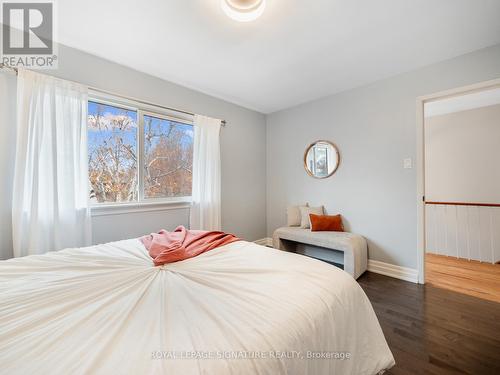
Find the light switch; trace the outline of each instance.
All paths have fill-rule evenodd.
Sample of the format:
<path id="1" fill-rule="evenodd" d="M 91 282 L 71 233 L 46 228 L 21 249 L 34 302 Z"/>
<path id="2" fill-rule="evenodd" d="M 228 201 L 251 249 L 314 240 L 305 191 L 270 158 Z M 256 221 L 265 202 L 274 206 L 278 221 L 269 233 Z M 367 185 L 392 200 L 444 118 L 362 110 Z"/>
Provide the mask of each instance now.
<path id="1" fill-rule="evenodd" d="M 412 167 L 412 159 L 410 158 L 405 158 L 403 162 L 403 165 L 404 169 L 411 169 Z"/>

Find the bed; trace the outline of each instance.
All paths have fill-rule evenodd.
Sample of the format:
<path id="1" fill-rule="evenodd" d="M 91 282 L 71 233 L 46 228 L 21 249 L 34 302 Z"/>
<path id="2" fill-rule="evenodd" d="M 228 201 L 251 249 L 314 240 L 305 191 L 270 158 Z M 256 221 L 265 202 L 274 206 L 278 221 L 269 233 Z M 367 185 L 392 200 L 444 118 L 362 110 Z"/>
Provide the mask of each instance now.
<path id="1" fill-rule="evenodd" d="M 84 248 L 67 250 L 0 261 L 0 373 L 5 374 L 230 374 L 310 374 L 371 375 L 381 373 L 395 364 L 369 300 L 354 279 L 343 271 L 321 261 L 243 241 L 234 242 L 184 261 L 154 267 L 151 258 L 139 240 L 133 239 Z"/>

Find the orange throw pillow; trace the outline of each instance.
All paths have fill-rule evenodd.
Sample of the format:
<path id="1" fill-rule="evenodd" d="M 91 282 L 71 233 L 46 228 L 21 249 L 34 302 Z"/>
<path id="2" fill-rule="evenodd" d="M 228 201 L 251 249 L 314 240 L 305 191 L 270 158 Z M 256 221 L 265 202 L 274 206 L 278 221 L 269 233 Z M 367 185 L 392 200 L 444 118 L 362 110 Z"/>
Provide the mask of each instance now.
<path id="1" fill-rule="evenodd" d="M 342 221 L 341 215 L 327 216 L 329 215 L 320 215 L 310 214 L 311 231 L 331 231 L 344 232 L 344 227 Z"/>

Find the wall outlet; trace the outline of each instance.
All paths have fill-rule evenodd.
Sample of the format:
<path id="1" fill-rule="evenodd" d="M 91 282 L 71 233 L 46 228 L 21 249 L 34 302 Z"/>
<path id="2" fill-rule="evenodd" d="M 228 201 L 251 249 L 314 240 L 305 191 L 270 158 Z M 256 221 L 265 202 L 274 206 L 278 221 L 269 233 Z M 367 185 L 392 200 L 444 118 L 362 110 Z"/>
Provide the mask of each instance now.
<path id="1" fill-rule="evenodd" d="M 405 158 L 403 161 L 403 168 L 406 169 L 412 169 L 412 159 L 410 158 Z"/>

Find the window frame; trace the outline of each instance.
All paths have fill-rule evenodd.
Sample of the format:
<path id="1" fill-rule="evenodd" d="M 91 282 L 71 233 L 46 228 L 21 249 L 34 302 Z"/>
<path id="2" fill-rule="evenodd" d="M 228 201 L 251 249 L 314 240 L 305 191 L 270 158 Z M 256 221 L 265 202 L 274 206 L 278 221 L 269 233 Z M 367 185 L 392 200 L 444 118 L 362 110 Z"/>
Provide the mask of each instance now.
<path id="1" fill-rule="evenodd" d="M 127 110 L 136 112 L 137 120 L 137 171 L 138 185 L 137 200 L 128 202 L 115 202 L 89 203 L 93 215 L 119 214 L 123 213 L 147 211 L 159 211 L 167 209 L 176 209 L 187 208 L 192 205 L 192 196 L 174 197 L 146 198 L 144 190 L 144 166 L 143 164 L 145 156 L 144 133 L 144 116 L 148 116 L 192 126 L 194 132 L 194 116 L 173 110 L 168 110 L 155 105 L 111 95 L 89 90 L 88 101 L 100 104 L 112 106 Z"/>

